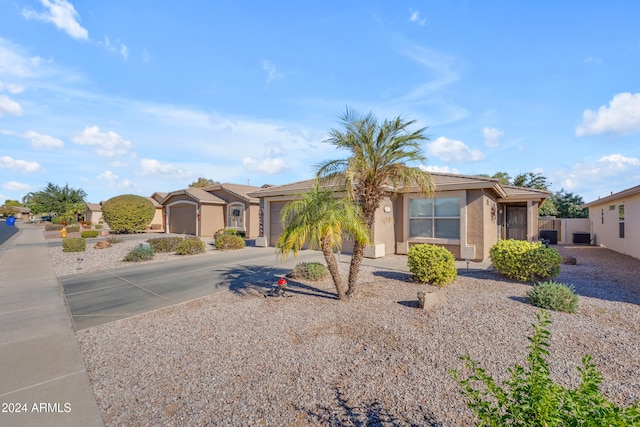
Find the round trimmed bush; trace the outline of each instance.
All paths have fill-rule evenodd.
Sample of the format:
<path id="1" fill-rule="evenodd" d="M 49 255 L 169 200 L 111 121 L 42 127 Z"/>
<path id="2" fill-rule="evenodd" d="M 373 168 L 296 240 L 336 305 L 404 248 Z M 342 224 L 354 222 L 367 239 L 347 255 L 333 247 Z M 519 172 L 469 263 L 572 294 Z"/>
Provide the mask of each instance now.
<path id="1" fill-rule="evenodd" d="M 112 232 L 117 233 L 132 233 L 144 231 L 151 222 L 155 213 L 155 208 L 152 202 L 148 199 L 144 197 L 135 195 L 120 195 L 112 198 L 103 203 L 102 208 L 103 218 L 109 225 Z"/>
<path id="2" fill-rule="evenodd" d="M 317 262 L 304 262 L 296 265 L 289 275 L 290 278 L 295 279 L 303 279 L 311 281 L 319 281 L 324 279 L 329 273 L 328 269 L 324 264 Z"/>
<path id="3" fill-rule="evenodd" d="M 86 240 L 82 238 L 66 238 L 62 240 L 63 246 L 63 252 L 82 252 L 86 251 Z"/>
<path id="4" fill-rule="evenodd" d="M 176 254 L 181 255 L 192 255 L 204 253 L 206 249 L 203 241 L 196 237 L 187 237 L 178 243 L 176 250 Z"/>
<path id="5" fill-rule="evenodd" d="M 560 271 L 561 257 L 557 251 L 552 248 L 548 248 L 540 242 L 531 242 L 510 239 L 508 240 L 502 240 L 495 244 L 490 250 L 490 255 L 494 268 L 500 273 L 512 279 L 524 282 L 533 282 L 537 280 L 545 280 L 556 276 Z"/>
<path id="6" fill-rule="evenodd" d="M 457 272 L 454 255 L 444 247 L 428 244 L 418 244 L 411 247 L 408 253 L 408 263 L 410 271 L 416 279 L 422 282 L 441 287 L 453 282 L 457 276 Z"/>
<path id="7" fill-rule="evenodd" d="M 533 305 L 541 308 L 568 313 L 576 313 L 578 306 L 578 297 L 575 293 L 575 290 L 572 286 L 551 281 L 536 284 L 527 293 L 527 300 Z"/>
<path id="8" fill-rule="evenodd" d="M 220 250 L 233 249 L 240 249 L 244 248 L 246 244 L 244 239 L 241 236 L 232 234 L 223 234 L 215 239 L 214 244 L 215 248 Z"/>

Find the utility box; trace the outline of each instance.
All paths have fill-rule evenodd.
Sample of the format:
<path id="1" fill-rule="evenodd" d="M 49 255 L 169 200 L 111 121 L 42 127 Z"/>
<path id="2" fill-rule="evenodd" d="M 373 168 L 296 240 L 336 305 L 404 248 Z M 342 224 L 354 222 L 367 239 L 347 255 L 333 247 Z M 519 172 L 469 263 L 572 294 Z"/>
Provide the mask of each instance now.
<path id="1" fill-rule="evenodd" d="M 549 243 L 552 244 L 557 245 L 558 243 L 558 231 L 556 230 L 540 230 L 540 231 L 539 235 L 541 239 L 549 240 Z"/>
<path id="2" fill-rule="evenodd" d="M 573 238 L 572 240 L 573 244 L 590 244 L 591 240 L 589 232 L 576 232 L 572 234 Z"/>
<path id="3" fill-rule="evenodd" d="M 151 246 L 150 243 L 146 242 L 142 242 L 144 243 L 139 243 L 139 245 L 138 245 L 141 249 L 150 250 L 151 250 Z"/>

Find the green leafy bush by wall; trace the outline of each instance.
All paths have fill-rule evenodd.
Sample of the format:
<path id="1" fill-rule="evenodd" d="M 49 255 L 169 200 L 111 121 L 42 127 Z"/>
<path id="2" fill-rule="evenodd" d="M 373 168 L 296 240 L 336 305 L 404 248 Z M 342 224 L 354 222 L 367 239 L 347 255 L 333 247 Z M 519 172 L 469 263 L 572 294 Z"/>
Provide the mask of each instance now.
<path id="1" fill-rule="evenodd" d="M 177 244 L 176 250 L 176 254 L 181 255 L 193 255 L 198 254 L 205 253 L 206 248 L 203 241 L 196 237 L 187 237 Z"/>
<path id="2" fill-rule="evenodd" d="M 82 252 L 86 251 L 86 240 L 82 238 L 66 238 L 62 239 L 63 247 L 63 252 Z"/>
<path id="3" fill-rule="evenodd" d="M 532 305 L 546 309 L 569 313 L 576 313 L 578 306 L 578 298 L 573 287 L 565 284 L 550 281 L 536 284 L 527 293 L 527 299 Z"/>
<path id="4" fill-rule="evenodd" d="M 154 253 L 153 249 L 140 246 L 137 246 L 128 253 L 123 259 L 123 261 L 130 262 L 138 262 L 150 260 L 154 257 Z"/>
<path id="5" fill-rule="evenodd" d="M 242 237 L 238 235 L 228 234 L 224 234 L 215 239 L 214 243 L 214 247 L 220 250 L 224 250 L 241 249 L 245 247 L 245 241 Z"/>
<path id="6" fill-rule="evenodd" d="M 462 356 L 468 375 L 464 378 L 458 370 L 451 370 L 450 373 L 459 385 L 469 407 L 483 426 L 536 426 L 640 426 L 640 404 L 637 400 L 634 404 L 628 407 L 619 407 L 604 397 L 599 388 L 603 378 L 588 354 L 582 358 L 582 367 L 578 368 L 582 379 L 576 389 L 570 389 L 555 383 L 550 377 L 550 369 L 545 357 L 549 355 L 550 337 L 549 327 L 551 323 L 549 314 L 543 310 L 537 316 L 538 323 L 533 325 L 534 335 L 528 338 L 530 342 L 526 368 L 516 364 L 509 369 L 510 377 L 502 388 L 489 374 L 467 355 Z"/>
<path id="7" fill-rule="evenodd" d="M 183 237 L 174 236 L 170 237 L 165 237 L 148 239 L 147 241 L 151 246 L 155 252 L 175 252 L 180 242 L 184 241 Z"/>
<path id="8" fill-rule="evenodd" d="M 117 233 L 132 233 L 144 231 L 151 222 L 155 213 L 155 208 L 152 202 L 147 198 L 135 195 L 121 195 L 110 199 L 103 203 L 102 208 L 103 218 L 108 224 L 112 232 Z"/>
<path id="9" fill-rule="evenodd" d="M 311 281 L 319 281 L 324 279 L 329 273 L 328 268 L 323 264 L 319 262 L 304 262 L 296 265 L 292 271 L 290 272 L 289 277 L 293 279 L 303 279 Z"/>
<path id="10" fill-rule="evenodd" d="M 45 231 L 59 231 L 61 230 L 66 227 L 62 224 L 58 224 L 46 223 L 45 226 Z"/>
<path id="11" fill-rule="evenodd" d="M 81 232 L 81 237 L 84 238 L 94 238 L 98 236 L 99 234 L 100 233 L 96 230 L 86 230 Z"/>
<path id="12" fill-rule="evenodd" d="M 457 270 L 455 264 L 455 258 L 453 254 L 444 247 L 428 244 L 418 244 L 412 246 L 408 252 L 408 263 L 410 271 L 416 279 L 422 282 L 441 287 L 453 282 L 457 276 Z"/>
<path id="13" fill-rule="evenodd" d="M 555 277 L 560 271 L 561 257 L 555 249 L 546 247 L 541 243 L 510 239 L 508 240 L 502 240 L 495 244 L 490 250 L 490 255 L 494 268 L 500 273 L 512 279 L 524 282 L 533 282 L 539 280 L 544 280 Z"/>

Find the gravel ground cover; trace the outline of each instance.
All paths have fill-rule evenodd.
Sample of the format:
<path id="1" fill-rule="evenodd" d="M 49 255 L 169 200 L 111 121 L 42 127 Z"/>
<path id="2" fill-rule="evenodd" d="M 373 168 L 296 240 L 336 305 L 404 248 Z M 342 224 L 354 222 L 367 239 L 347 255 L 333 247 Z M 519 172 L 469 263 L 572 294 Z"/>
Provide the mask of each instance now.
<path id="1" fill-rule="evenodd" d="M 291 298 L 264 298 L 260 289 L 249 283 L 239 291 L 218 294 L 77 332 L 77 336 L 106 425 L 220 426 L 401 425 L 473 426 L 472 413 L 468 410 L 447 370 L 463 367 L 459 357 L 468 353 L 500 381 L 506 379 L 513 363 L 525 364 L 527 340 L 538 309 L 528 304 L 524 297 L 530 285 L 511 282 L 490 271 L 463 272 L 444 292 L 448 302 L 420 311 L 415 293 L 426 286 L 410 282 L 407 273 L 364 267 L 357 298 L 346 303 L 334 299 L 331 282 L 289 281 Z M 580 380 L 576 369 L 585 353 L 591 354 L 603 377 L 602 392 L 619 405 L 628 405 L 640 399 L 640 290 L 638 279 L 640 261 L 600 247 L 557 247 L 562 254 L 576 256 L 578 265 L 563 265 L 557 281 L 574 285 L 580 297 L 578 314 L 552 313 L 550 366 L 553 380 L 574 387 Z M 111 268 L 103 252 L 96 252 L 97 261 L 86 251 L 85 268 Z M 348 265 L 340 264 L 345 280 Z M 66 262 L 53 254 L 54 264 Z"/>

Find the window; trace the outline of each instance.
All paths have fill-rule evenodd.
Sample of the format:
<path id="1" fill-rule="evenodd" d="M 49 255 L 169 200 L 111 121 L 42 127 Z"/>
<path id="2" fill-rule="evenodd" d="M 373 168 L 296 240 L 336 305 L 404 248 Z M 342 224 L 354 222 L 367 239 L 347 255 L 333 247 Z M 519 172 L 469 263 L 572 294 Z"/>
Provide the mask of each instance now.
<path id="1" fill-rule="evenodd" d="M 238 204 L 232 204 L 228 206 L 228 222 L 227 227 L 234 228 L 244 228 L 244 205 Z"/>
<path id="2" fill-rule="evenodd" d="M 449 198 L 419 199 L 410 199 L 409 204 L 409 237 L 439 238 L 448 239 L 460 239 L 460 197 L 451 197 Z"/>
<path id="3" fill-rule="evenodd" d="M 625 237 L 624 220 L 624 205 L 619 205 L 619 210 L 618 208 L 619 214 L 619 238 L 623 238 Z"/>

